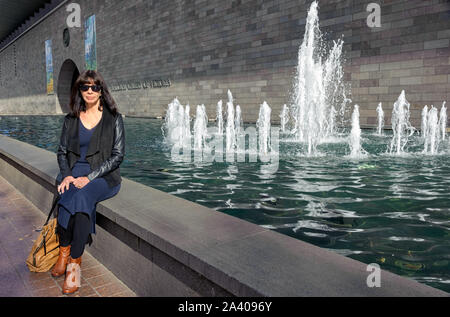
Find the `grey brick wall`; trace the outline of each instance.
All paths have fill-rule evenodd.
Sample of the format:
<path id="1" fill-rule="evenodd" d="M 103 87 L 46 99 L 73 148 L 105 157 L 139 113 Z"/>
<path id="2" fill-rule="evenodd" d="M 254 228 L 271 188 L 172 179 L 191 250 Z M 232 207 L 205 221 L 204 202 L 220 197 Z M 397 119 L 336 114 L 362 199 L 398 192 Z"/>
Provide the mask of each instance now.
<path id="1" fill-rule="evenodd" d="M 190 103 L 192 115 L 197 104 L 205 104 L 210 118 L 214 118 L 217 100 L 226 100 L 228 88 L 233 94 L 236 104 L 241 105 L 244 121 L 255 123 L 261 102 L 266 101 L 272 108 L 272 120 L 277 123 L 281 107 L 290 102 L 298 49 L 303 37 L 307 13 L 311 0 L 220 0 L 150 1 L 134 0 L 122 1 L 114 0 L 90 1 L 80 0 L 82 28 L 71 28 L 71 45 L 63 47 L 62 34 L 68 12 L 62 7 L 15 42 L 16 65 L 14 69 L 14 45 L 0 52 L 0 113 L 59 113 L 61 109 L 57 95 L 46 95 L 44 41 L 50 38 L 53 42 L 54 85 L 57 92 L 60 68 L 65 60 L 72 59 L 81 72 L 84 68 L 84 20 L 92 14 L 96 14 L 98 68 L 108 83 L 136 80 L 167 78 L 171 80 L 171 87 L 117 91 L 113 93 L 121 112 L 127 115 L 163 117 L 168 103 L 177 96 L 182 104 Z M 440 106 L 444 100 L 450 101 L 450 0 L 387 0 L 381 1 L 359 0 L 321 0 L 319 4 L 320 26 L 327 40 L 339 39 L 344 34 L 345 68 L 345 79 L 351 84 L 353 104 L 360 104 L 361 125 L 374 125 L 376 121 L 376 106 L 382 101 L 386 114 L 386 123 L 390 122 L 390 110 L 403 88 L 411 105 L 413 125 L 420 126 L 420 112 L 424 105 Z M 368 28 L 366 7 L 371 1 L 381 5 L 381 28 Z"/>

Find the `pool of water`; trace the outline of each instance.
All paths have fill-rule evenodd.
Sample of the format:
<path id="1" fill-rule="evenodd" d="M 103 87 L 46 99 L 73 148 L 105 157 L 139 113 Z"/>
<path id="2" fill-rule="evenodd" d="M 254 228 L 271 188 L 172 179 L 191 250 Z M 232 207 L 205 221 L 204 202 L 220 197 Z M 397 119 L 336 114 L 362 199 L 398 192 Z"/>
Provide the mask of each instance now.
<path id="1" fill-rule="evenodd" d="M 450 293 L 450 145 L 448 139 L 442 142 L 438 155 L 421 155 L 423 143 L 418 136 L 412 137 L 408 153 L 400 156 L 385 154 L 392 135 L 377 136 L 371 131 L 362 131 L 362 147 L 369 153 L 366 157 L 358 159 L 350 158 L 345 135 L 334 139 L 318 148 L 322 154 L 312 157 L 308 157 L 303 146 L 288 140 L 287 136 L 281 135 L 279 147 L 279 162 L 277 170 L 267 171 L 263 162 L 213 162 L 209 163 L 176 161 L 172 159 L 169 145 L 164 142 L 161 130 L 162 120 L 126 117 L 124 121 L 126 132 L 126 157 L 121 166 L 122 176 L 239 218 L 330 250 L 366 263 L 378 263 L 382 268 L 443 290 Z M 56 153 L 63 120 L 63 116 L 0 116 L 0 133 Z"/>

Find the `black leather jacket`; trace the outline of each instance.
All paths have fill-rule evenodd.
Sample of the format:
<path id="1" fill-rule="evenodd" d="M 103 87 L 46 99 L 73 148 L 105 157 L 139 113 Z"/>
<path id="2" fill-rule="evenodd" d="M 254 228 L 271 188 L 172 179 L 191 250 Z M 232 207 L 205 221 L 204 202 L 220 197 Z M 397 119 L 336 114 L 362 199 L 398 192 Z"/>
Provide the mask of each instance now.
<path id="1" fill-rule="evenodd" d="M 125 153 L 125 135 L 122 115 L 119 113 L 114 117 L 107 107 L 104 107 L 101 120 L 95 128 L 88 147 L 86 158 L 90 165 L 92 172 L 86 175 L 90 181 L 98 177 L 104 177 L 110 187 L 115 186 L 121 182 L 120 170 L 119 166 L 123 160 Z M 57 158 L 60 169 L 62 180 L 66 177 L 72 175 L 72 169 L 77 160 L 80 158 L 80 149 L 78 132 L 80 119 L 69 114 L 65 118 L 62 130 L 59 147 L 57 153 Z"/>

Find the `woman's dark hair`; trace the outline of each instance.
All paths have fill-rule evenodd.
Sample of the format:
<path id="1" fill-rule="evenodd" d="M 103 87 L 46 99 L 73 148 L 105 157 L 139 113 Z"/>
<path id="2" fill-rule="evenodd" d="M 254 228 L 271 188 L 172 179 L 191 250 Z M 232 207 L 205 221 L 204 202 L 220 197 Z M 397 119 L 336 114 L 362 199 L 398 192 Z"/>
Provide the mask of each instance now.
<path id="1" fill-rule="evenodd" d="M 86 110 L 86 105 L 84 100 L 79 89 L 81 85 L 86 84 L 93 84 L 101 86 L 101 92 L 99 110 L 102 111 L 105 106 L 115 117 L 118 112 L 118 108 L 112 96 L 111 95 L 103 78 L 99 72 L 94 70 L 86 70 L 79 75 L 72 88 L 70 100 L 70 107 L 71 111 L 70 113 L 72 116 L 79 117 L 80 112 Z"/>

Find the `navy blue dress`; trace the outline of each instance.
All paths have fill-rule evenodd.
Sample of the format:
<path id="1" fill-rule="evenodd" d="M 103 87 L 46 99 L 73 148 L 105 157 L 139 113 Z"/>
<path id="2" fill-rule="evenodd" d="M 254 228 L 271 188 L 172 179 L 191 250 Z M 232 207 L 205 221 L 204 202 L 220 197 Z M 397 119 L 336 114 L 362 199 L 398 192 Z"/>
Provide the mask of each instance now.
<path id="1" fill-rule="evenodd" d="M 71 182 L 69 189 L 64 191 L 58 203 L 59 207 L 58 218 L 58 223 L 66 230 L 71 216 L 78 212 L 86 213 L 89 216 L 91 224 L 90 233 L 96 233 L 95 229 L 96 217 L 96 206 L 97 202 L 107 199 L 115 195 L 119 192 L 121 184 L 115 186 L 110 188 L 103 177 L 97 177 L 80 189 L 76 187 Z M 95 127 L 91 129 L 86 129 L 79 118 L 79 131 L 80 157 L 74 165 L 72 169 L 72 176 L 75 178 L 87 175 L 92 172 L 89 162 L 85 159 L 91 137 L 95 129 L 99 124 Z"/>

